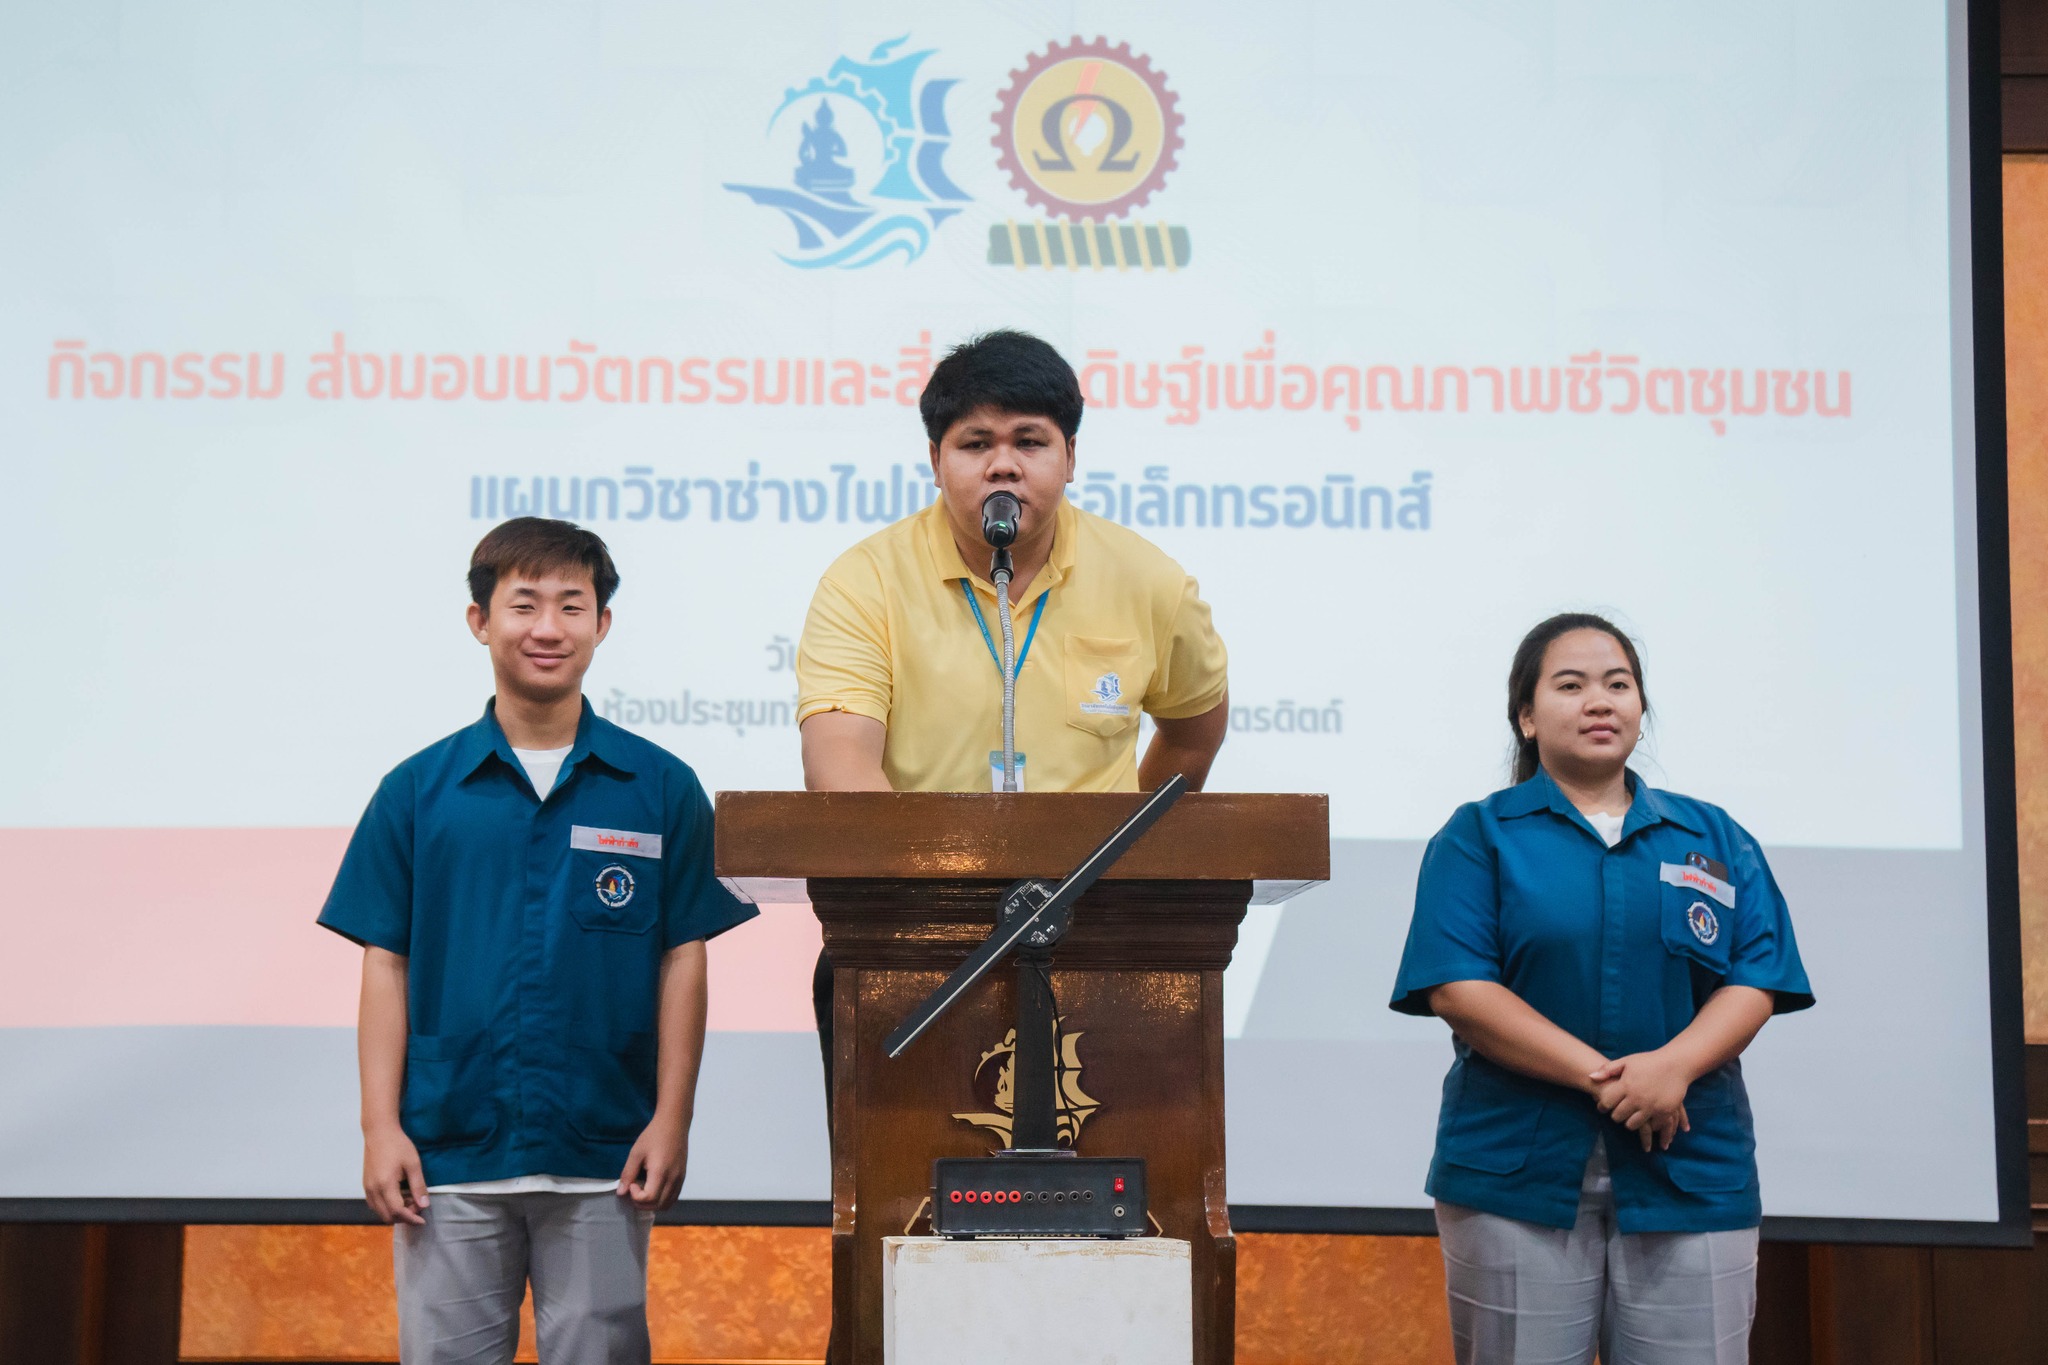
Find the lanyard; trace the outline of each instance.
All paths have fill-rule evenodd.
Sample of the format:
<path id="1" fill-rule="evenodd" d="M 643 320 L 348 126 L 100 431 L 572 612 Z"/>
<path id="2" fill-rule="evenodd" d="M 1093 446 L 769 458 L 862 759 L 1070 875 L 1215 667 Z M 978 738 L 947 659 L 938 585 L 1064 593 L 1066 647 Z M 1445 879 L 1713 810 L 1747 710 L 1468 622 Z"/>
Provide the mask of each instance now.
<path id="1" fill-rule="evenodd" d="M 963 590 L 999 675 L 1002 671 L 1001 659 L 994 639 L 973 592 L 971 582 L 964 577 L 961 581 Z M 1016 659 L 1016 673 L 1021 673 L 1049 595 L 1049 590 L 1041 595 L 1033 611 L 1025 639 Z"/>

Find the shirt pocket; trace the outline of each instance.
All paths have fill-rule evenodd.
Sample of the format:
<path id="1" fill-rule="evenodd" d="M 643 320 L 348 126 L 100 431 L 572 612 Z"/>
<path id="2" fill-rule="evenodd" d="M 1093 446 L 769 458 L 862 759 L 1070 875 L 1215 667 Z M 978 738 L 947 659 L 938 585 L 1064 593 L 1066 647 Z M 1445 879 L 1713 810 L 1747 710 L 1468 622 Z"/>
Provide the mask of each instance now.
<path id="1" fill-rule="evenodd" d="M 1523 1169 L 1536 1138 L 1538 1127 L 1548 1100 L 1545 1084 L 1509 1075 L 1486 1063 L 1468 1058 L 1460 1067 L 1456 1094 L 1447 1105 L 1438 1140 L 1438 1156 L 1450 1164 L 1496 1174 L 1509 1174 Z"/>
<path id="2" fill-rule="evenodd" d="M 1729 910 L 1698 888 L 1660 884 L 1660 933 L 1667 952 L 1690 959 L 1716 977 L 1725 977 L 1729 971 L 1730 955 Z"/>
<path id="3" fill-rule="evenodd" d="M 586 931 L 644 935 L 654 927 L 659 911 L 661 860 L 600 852 L 579 851 L 572 853 L 569 872 L 568 899 L 572 918 Z"/>
<path id="4" fill-rule="evenodd" d="M 1696 1194 L 1722 1194 L 1745 1190 L 1755 1181 L 1755 1144 L 1752 1118 L 1740 1080 L 1725 1069 L 1702 1078 L 1690 1088 L 1684 1102 L 1691 1130 L 1678 1132 L 1670 1149 L 1660 1154 L 1660 1164 L 1669 1181 L 1683 1191 Z"/>
<path id="5" fill-rule="evenodd" d="M 1064 701 L 1067 725 L 1099 737 L 1118 736 L 1138 726 L 1140 704 L 1149 680 L 1140 676 L 1142 657 L 1136 640 L 1068 635 L 1064 640 Z"/>
<path id="6" fill-rule="evenodd" d="M 581 1137 L 593 1142 L 609 1144 L 635 1141 L 651 1120 L 654 1111 L 657 1049 L 656 1035 L 651 1032 L 624 1032 L 604 1038 L 574 1041 L 569 1048 L 569 1124 Z"/>
<path id="7" fill-rule="evenodd" d="M 421 1148 L 473 1145 L 487 1141 L 498 1127 L 494 1057 L 488 1029 L 456 1034 L 408 1036 L 400 1124 L 409 1138 Z"/>

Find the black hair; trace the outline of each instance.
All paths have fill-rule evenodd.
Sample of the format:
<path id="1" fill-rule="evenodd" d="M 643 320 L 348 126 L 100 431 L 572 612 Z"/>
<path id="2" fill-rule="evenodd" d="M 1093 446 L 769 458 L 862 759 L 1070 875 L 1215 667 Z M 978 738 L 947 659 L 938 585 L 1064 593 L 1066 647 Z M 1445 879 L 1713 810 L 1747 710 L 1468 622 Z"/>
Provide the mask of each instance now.
<path id="1" fill-rule="evenodd" d="M 1533 704 L 1547 649 L 1558 637 L 1583 628 L 1600 631 L 1612 637 L 1619 645 L 1634 676 L 1646 720 L 1650 710 L 1643 679 L 1643 672 L 1636 645 L 1625 632 L 1601 615 L 1575 612 L 1556 614 L 1534 626 L 1517 646 L 1509 672 L 1507 716 L 1513 738 L 1513 771 L 1516 784 L 1535 776 L 1540 760 L 1536 739 L 1523 736 L 1520 723 L 1523 710 Z"/>
<path id="2" fill-rule="evenodd" d="M 952 349 L 933 370 L 920 398 L 920 412 L 930 441 L 938 444 L 950 428 L 978 408 L 990 407 L 1007 412 L 1049 418 L 1070 442 L 1080 426 L 1084 402 L 1075 372 L 1054 347 L 1039 338 L 1019 331 L 1006 329 L 984 333 Z"/>
<path id="3" fill-rule="evenodd" d="M 619 576 L 603 540 L 593 532 L 567 521 L 521 516 L 501 523 L 488 532 L 475 547 L 467 577 L 472 599 L 487 615 L 492 595 L 501 576 L 514 572 L 533 578 L 551 572 L 582 570 L 591 576 L 598 610 L 603 611 L 619 585 Z"/>

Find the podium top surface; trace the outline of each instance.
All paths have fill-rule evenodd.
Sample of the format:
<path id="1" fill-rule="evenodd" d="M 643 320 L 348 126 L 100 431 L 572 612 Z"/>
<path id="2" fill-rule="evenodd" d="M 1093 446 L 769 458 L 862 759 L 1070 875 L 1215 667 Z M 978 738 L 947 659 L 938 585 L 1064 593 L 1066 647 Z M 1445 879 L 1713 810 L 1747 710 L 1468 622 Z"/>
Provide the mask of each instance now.
<path id="1" fill-rule="evenodd" d="M 716 873 L 727 878 L 1014 879 L 1064 876 L 1141 805 L 1142 793 L 824 793 L 758 791 L 717 793 Z M 1105 876 L 1114 880 L 1323 881 L 1329 878 L 1328 796 L 1321 794 L 1195 793 L 1184 796 Z"/>

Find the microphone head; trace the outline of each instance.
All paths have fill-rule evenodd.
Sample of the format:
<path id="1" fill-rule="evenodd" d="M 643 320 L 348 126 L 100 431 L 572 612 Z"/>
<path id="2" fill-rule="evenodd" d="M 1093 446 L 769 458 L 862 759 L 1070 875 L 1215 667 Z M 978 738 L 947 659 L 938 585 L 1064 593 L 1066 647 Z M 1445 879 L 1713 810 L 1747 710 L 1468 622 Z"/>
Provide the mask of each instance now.
<path id="1" fill-rule="evenodd" d="M 988 495 L 982 506 L 983 533 L 985 541 L 992 547 L 998 549 L 1008 548 L 1018 535 L 1021 506 L 1015 495 L 1006 491 L 999 490 Z"/>

